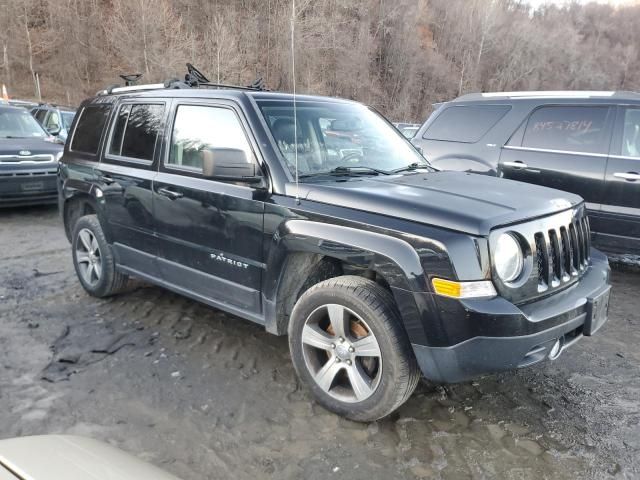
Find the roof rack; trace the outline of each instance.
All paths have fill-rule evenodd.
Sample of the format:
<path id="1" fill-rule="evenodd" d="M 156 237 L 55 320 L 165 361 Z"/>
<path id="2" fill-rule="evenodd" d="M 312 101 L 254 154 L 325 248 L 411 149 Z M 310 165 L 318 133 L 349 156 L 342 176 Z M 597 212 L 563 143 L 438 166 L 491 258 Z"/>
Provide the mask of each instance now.
<path id="1" fill-rule="evenodd" d="M 117 84 L 108 87 L 98 92 L 97 96 L 138 91 L 166 89 L 201 88 L 226 89 L 240 90 L 263 91 L 268 91 L 262 78 L 258 78 L 251 85 L 245 86 L 217 83 L 212 83 L 195 67 L 191 63 L 187 63 L 187 73 L 184 80 L 180 80 L 176 78 L 169 79 L 163 83 L 135 85 L 134 84 L 142 75 L 138 74 L 134 75 L 121 75 L 127 84 L 124 87 Z"/>
<path id="2" fill-rule="evenodd" d="M 594 98 L 598 97 L 603 98 L 611 97 L 615 98 L 622 97 L 637 97 L 639 94 L 635 92 L 621 91 L 588 91 L 568 90 L 566 91 L 524 91 L 502 92 L 494 92 L 472 93 L 466 94 L 456 98 L 456 101 L 476 100 L 493 98 L 498 99 L 502 98 L 519 99 L 550 98 Z"/>

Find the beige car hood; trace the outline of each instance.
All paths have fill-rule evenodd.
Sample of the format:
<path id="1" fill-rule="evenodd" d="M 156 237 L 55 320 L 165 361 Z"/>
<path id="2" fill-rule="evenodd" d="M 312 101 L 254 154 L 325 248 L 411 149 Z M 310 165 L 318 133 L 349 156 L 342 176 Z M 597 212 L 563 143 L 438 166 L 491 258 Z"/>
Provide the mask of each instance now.
<path id="1" fill-rule="evenodd" d="M 107 444 L 91 439 L 76 436 L 54 435 L 24 437 L 0 441 L 0 480 L 15 478 L 22 480 L 180 480 L 175 477 L 159 469 Z M 14 475 L 9 477 L 3 467 Z"/>

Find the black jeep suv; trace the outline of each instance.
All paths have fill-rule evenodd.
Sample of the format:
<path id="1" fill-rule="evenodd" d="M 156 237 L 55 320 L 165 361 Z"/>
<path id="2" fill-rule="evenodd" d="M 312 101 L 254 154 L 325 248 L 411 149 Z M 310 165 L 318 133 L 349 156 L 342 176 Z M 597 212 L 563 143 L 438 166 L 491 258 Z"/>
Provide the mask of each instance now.
<path id="1" fill-rule="evenodd" d="M 58 161 L 62 155 L 62 146 L 52 142 L 49 136 L 29 113 L 22 107 L 6 105 L 0 105 L 0 207 L 19 206 L 46 203 L 57 203 L 57 185 L 56 180 Z"/>
<path id="2" fill-rule="evenodd" d="M 369 421 L 389 414 L 409 397 L 422 374 L 438 383 L 463 381 L 483 373 L 528 366 L 557 355 L 580 338 L 594 334 L 606 320 L 610 285 L 607 258 L 591 247 L 584 204 L 579 197 L 542 187 L 473 174 L 435 171 L 403 136 L 381 116 L 361 104 L 338 99 L 224 88 L 208 84 L 190 87 L 180 83 L 174 88 L 147 86 L 113 88 L 83 102 L 74 122 L 59 173 L 59 202 L 79 281 L 89 294 L 101 297 L 120 292 L 130 274 L 265 326 L 271 334 L 288 334 L 293 367 L 323 406 L 351 419 Z"/>
<path id="3" fill-rule="evenodd" d="M 581 195 L 586 202 L 592 229 L 594 245 L 610 252 L 640 255 L 640 94 L 631 92 L 518 92 L 469 94 L 439 105 L 411 141 L 422 148 L 433 165 L 443 169 L 489 174 L 559 189 Z"/>

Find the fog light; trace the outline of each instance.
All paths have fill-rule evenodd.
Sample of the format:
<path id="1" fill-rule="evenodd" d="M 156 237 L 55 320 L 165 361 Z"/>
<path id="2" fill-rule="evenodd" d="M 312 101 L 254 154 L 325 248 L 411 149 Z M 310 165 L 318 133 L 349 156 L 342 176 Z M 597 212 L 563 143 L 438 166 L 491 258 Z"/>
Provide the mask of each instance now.
<path id="1" fill-rule="evenodd" d="M 551 349 L 549 353 L 549 359 L 554 360 L 560 355 L 561 351 L 561 342 L 559 338 L 554 344 Z"/>

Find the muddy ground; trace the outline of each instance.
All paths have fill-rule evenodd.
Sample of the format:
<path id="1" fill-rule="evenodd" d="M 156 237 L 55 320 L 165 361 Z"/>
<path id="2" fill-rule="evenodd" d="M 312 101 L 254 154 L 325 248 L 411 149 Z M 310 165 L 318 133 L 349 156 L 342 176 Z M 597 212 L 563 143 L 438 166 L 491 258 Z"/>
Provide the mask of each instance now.
<path id="1" fill-rule="evenodd" d="M 582 340 L 556 361 L 513 373 L 488 376 L 468 383 L 445 387 L 422 383 L 411 399 L 390 418 L 367 425 L 345 421 L 320 408 L 297 383 L 289 359 L 286 338 L 273 337 L 255 325 L 146 284 L 135 283 L 128 293 L 105 301 L 86 296 L 75 277 L 66 241 L 55 208 L 44 207 L 0 211 L 0 437 L 52 433 L 82 434 L 106 440 L 187 480 L 334 478 L 358 479 L 423 478 L 515 478 L 640 478 L 640 273 L 615 272 L 610 320 L 595 338 Z"/>

